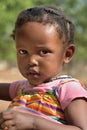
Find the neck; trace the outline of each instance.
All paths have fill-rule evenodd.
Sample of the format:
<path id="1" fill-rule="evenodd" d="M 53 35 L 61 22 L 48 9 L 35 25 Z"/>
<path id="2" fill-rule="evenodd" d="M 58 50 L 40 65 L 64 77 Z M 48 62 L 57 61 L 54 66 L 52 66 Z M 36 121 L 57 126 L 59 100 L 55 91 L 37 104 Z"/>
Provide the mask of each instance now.
<path id="1" fill-rule="evenodd" d="M 46 80 L 46 81 L 43 82 L 45 83 L 50 82 L 58 79 L 59 78 L 59 74 L 51 78 Z"/>
<path id="2" fill-rule="evenodd" d="M 56 76 L 51 78 L 44 81 L 43 83 L 45 83 L 53 81 L 58 79 L 62 79 L 71 78 L 71 76 L 64 75 L 60 76 L 62 75 L 58 75 Z M 38 85 L 30 84 L 31 88 L 32 87 L 34 86 L 34 87 Z"/>

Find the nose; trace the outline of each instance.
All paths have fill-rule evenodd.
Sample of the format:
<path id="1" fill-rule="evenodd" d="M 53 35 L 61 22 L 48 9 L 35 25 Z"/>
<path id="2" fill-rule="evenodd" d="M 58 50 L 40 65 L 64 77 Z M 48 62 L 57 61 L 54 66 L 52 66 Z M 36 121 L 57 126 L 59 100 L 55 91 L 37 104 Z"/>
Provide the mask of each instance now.
<path id="1" fill-rule="evenodd" d="M 28 64 L 30 67 L 37 66 L 38 64 L 37 56 L 33 55 L 31 55 L 30 57 L 29 55 Z"/>

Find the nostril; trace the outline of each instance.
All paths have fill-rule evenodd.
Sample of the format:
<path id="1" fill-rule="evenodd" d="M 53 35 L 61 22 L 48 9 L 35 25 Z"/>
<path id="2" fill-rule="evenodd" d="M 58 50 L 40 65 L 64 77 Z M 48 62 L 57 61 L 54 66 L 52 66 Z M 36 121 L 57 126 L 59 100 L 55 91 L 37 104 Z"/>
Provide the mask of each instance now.
<path id="1" fill-rule="evenodd" d="M 29 68 L 30 67 L 33 67 L 37 65 L 38 64 L 32 63 L 28 63 Z"/>
<path id="2" fill-rule="evenodd" d="M 30 70 L 29 69 L 34 67 L 37 66 L 35 63 L 28 63 L 26 67 L 26 70 Z"/>

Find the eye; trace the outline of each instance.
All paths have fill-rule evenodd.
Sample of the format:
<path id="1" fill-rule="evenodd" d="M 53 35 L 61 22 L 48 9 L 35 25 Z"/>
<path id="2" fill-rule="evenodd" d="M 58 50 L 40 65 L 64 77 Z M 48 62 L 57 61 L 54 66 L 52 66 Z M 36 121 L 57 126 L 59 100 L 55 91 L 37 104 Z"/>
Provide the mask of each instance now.
<path id="1" fill-rule="evenodd" d="M 19 52 L 19 54 L 23 55 L 28 53 L 26 52 L 28 51 L 20 49 L 18 52 Z"/>
<path id="2" fill-rule="evenodd" d="M 41 55 L 45 55 L 49 53 L 49 51 L 47 50 L 42 50 L 38 53 Z"/>

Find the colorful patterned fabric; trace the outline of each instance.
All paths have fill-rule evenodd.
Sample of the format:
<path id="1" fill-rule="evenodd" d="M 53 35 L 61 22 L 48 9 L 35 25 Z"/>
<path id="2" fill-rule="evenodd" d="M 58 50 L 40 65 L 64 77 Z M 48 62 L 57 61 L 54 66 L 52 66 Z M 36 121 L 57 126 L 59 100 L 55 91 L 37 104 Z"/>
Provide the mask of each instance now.
<path id="1" fill-rule="evenodd" d="M 66 121 L 64 115 L 64 110 L 71 102 L 73 100 L 77 98 L 83 98 L 87 100 L 87 93 L 85 89 L 84 89 L 82 84 L 77 80 L 69 77 L 63 77 L 62 75 L 62 77 L 54 81 L 46 83 L 44 83 L 36 87 L 31 88 L 27 80 L 22 81 L 18 81 L 11 84 L 10 89 L 10 94 L 13 99 L 13 101 L 10 105 L 9 108 L 14 108 L 12 107 L 18 106 L 19 108 L 19 106 L 28 111 L 35 111 L 41 114 L 41 113 L 44 114 L 44 117 L 48 116 L 47 117 L 61 123 L 66 124 Z M 15 97 L 17 98 L 14 98 Z"/>
<path id="2" fill-rule="evenodd" d="M 30 94 L 23 93 L 22 96 L 18 96 L 15 98 L 13 100 L 9 107 L 10 108 L 12 108 L 16 106 L 21 106 L 25 107 L 30 108 L 33 110 L 35 110 L 48 116 L 48 117 L 63 123 L 66 123 L 64 115 L 64 113 L 58 100 L 57 97 L 56 92 L 57 94 L 57 88 L 54 89 L 47 92 L 40 92 L 36 93 L 38 92 L 28 93 Z"/>

